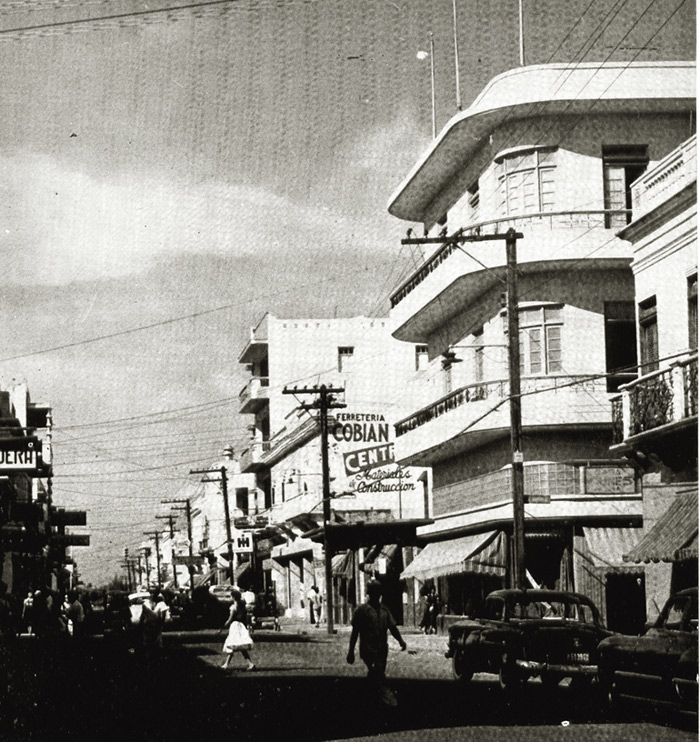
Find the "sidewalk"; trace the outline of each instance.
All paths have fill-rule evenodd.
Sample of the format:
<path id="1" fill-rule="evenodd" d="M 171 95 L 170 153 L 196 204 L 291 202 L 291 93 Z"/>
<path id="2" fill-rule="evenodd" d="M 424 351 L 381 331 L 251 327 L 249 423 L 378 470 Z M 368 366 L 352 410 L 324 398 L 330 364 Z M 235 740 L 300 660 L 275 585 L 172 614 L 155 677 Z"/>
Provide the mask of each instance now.
<path id="1" fill-rule="evenodd" d="M 304 636 L 313 641 L 348 641 L 352 626 L 346 624 L 334 625 L 334 635 L 328 635 L 326 621 L 322 621 L 320 625 L 311 625 L 307 620 L 292 618 L 280 617 L 281 633 L 286 634 L 291 634 Z M 434 649 L 443 652 L 447 650 L 447 636 L 438 634 L 425 635 L 418 628 L 410 626 L 399 626 L 399 629 L 409 648 L 424 649 Z"/>

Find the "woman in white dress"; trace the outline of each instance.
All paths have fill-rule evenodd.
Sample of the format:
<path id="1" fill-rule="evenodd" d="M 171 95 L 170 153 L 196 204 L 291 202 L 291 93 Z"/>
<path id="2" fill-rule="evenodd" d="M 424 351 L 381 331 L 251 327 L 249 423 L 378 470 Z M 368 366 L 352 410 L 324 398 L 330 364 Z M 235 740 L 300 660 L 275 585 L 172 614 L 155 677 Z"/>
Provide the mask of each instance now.
<path id="1" fill-rule="evenodd" d="M 240 652 L 247 663 L 246 671 L 254 670 L 255 666 L 251 659 L 249 651 L 253 647 L 253 642 L 247 627 L 248 616 L 245 603 L 242 599 L 239 590 L 232 591 L 233 602 L 230 609 L 229 616 L 223 628 L 228 628 L 228 634 L 223 646 L 222 650 L 227 656 L 222 666 L 225 670 L 229 666 L 233 652 Z"/>

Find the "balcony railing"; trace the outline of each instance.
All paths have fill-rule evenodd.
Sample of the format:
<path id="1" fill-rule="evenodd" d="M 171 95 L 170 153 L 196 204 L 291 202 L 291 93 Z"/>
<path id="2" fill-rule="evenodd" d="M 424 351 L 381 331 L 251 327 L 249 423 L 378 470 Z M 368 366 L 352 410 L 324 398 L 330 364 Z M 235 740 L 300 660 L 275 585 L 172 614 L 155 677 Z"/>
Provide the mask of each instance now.
<path id="1" fill-rule="evenodd" d="M 697 172 L 696 137 L 694 136 L 673 151 L 657 165 L 644 173 L 632 186 L 633 209 L 635 218 L 650 211 L 656 206 L 668 199 L 670 195 L 696 180 Z"/>
<path id="2" fill-rule="evenodd" d="M 622 388 L 622 394 L 612 399 L 613 431 L 613 444 L 619 444 L 629 438 L 697 415 L 697 354 L 666 368 L 644 376 Z"/>
<path id="3" fill-rule="evenodd" d="M 399 437 L 446 414 L 455 409 L 464 405 L 491 399 L 503 400 L 508 398 L 510 391 L 508 380 L 494 380 L 494 381 L 471 384 L 456 390 L 398 422 L 395 426 L 396 436 Z M 600 381 L 590 376 L 565 376 L 524 377 L 521 381 L 521 394 L 551 391 L 569 387 L 589 393 L 595 392 L 601 385 Z"/>
<path id="4" fill-rule="evenodd" d="M 270 441 L 260 441 L 249 444 L 249 447 L 241 452 L 240 460 L 241 470 L 243 472 L 254 470 L 264 464 L 264 456 L 270 449 L 271 445 Z"/>
<path id="5" fill-rule="evenodd" d="M 526 463 L 524 467 L 524 492 L 526 497 L 534 496 L 543 497 L 585 495 L 634 494 L 636 490 L 635 476 L 631 467 L 574 465 L 555 462 Z M 508 467 L 501 470 L 433 489 L 433 512 L 436 516 L 467 510 L 475 510 L 512 500 L 512 468 Z"/>
<path id="6" fill-rule="evenodd" d="M 263 403 L 268 400 L 267 391 L 266 391 L 269 386 L 269 377 L 252 377 L 239 393 L 240 412 L 245 412 L 254 411 L 257 403 Z"/>
<path id="7" fill-rule="evenodd" d="M 581 229 L 606 228 L 606 218 L 612 215 L 631 214 L 630 210 L 617 210 L 542 212 L 505 217 L 472 224 L 463 230 L 463 235 L 504 234 L 511 227 L 519 231 L 534 227 L 543 227 L 550 230 L 561 229 Z M 459 248 L 457 241 L 447 241 L 390 296 L 391 308 L 395 307 L 419 285 L 442 263 Z"/>

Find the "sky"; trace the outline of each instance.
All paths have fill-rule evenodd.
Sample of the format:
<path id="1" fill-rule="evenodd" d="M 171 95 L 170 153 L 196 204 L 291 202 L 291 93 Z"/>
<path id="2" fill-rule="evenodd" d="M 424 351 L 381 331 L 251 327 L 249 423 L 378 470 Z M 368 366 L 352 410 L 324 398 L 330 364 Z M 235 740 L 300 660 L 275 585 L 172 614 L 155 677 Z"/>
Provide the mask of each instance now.
<path id="1" fill-rule="evenodd" d="M 238 414 L 238 394 L 247 377 L 237 361 L 251 330 L 267 310 L 279 317 L 384 316 L 391 290 L 415 267 L 421 255 L 399 243 L 410 225 L 387 214 L 388 198 L 432 140 L 429 32 L 435 42 L 435 113 L 439 131 L 457 111 L 452 0 L 239 0 L 193 3 L 177 0 L 0 0 L 0 273 L 0 385 L 25 380 L 33 400 L 54 407 L 54 503 L 86 512 L 91 546 L 73 549 L 82 579 L 99 586 L 118 573 L 125 546 L 134 550 L 168 509 L 161 501 L 191 494 L 199 480 L 188 472 L 218 461 L 225 446 L 244 449 L 249 419 Z M 694 59 L 696 19 L 693 0 L 523 0 L 525 63 Z M 493 76 L 520 64 L 518 0 L 456 0 L 461 104 L 466 107 Z"/>

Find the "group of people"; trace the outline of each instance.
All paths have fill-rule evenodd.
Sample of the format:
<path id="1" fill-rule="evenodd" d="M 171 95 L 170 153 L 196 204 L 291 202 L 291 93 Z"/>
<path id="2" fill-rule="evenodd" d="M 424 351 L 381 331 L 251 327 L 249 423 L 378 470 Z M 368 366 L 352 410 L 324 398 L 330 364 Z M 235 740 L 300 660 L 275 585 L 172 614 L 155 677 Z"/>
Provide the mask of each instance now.
<path id="1" fill-rule="evenodd" d="M 64 636 L 69 636 L 79 641 L 86 635 L 92 606 L 88 593 L 71 590 L 62 597 L 58 591 L 48 588 L 29 590 L 20 608 L 8 593 L 6 583 L 0 582 L 0 634 L 7 636 L 23 633 L 34 635 L 41 639 Z"/>

